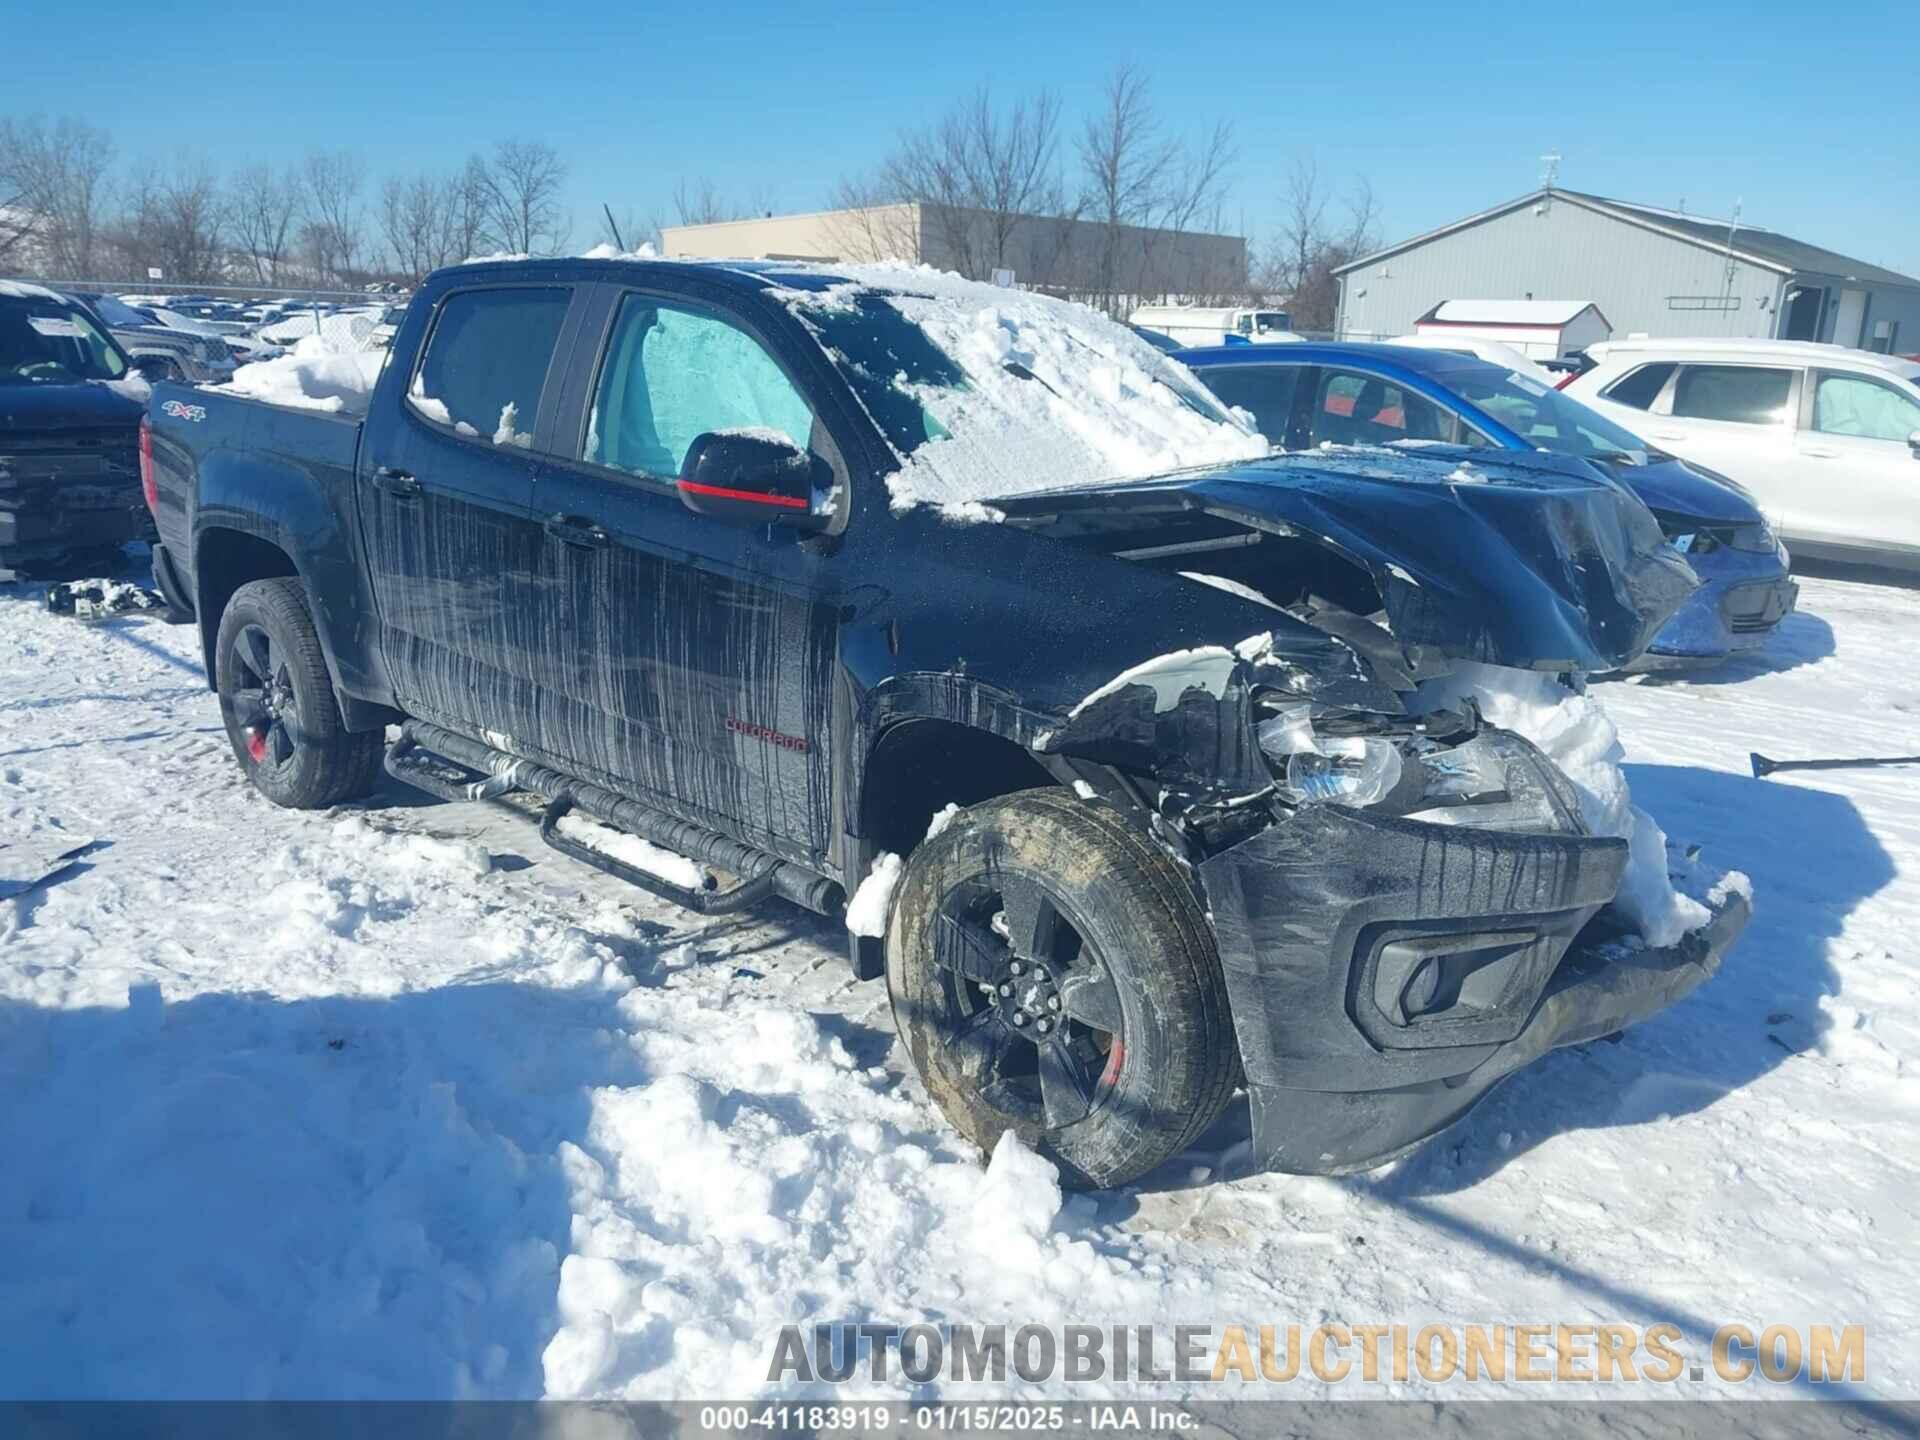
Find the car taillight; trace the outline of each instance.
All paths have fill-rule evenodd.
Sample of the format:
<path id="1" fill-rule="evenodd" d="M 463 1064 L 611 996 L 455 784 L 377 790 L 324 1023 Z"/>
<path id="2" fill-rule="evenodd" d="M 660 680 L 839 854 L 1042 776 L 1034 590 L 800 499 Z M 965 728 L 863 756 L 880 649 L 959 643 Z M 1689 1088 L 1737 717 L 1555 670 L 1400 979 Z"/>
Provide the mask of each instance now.
<path id="1" fill-rule="evenodd" d="M 138 442 L 139 458 L 139 471 L 146 508 L 157 517 L 158 496 L 153 461 L 152 428 L 149 417 L 143 416 L 140 421 Z"/>

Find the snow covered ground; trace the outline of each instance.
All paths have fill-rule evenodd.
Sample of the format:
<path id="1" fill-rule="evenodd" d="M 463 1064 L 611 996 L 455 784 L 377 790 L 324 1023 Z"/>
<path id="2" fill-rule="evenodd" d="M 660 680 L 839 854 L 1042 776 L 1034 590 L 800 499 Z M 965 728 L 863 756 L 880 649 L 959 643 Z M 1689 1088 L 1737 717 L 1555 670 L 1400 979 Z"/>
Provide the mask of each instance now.
<path id="1" fill-rule="evenodd" d="M 1852 771 L 1751 780 L 1745 757 L 1920 751 L 1920 594 L 1813 580 L 1769 653 L 1701 678 L 1596 685 L 1627 745 L 1634 796 L 1678 842 L 1754 879 L 1757 918 L 1717 981 L 1620 1042 L 1560 1052 L 1511 1081 L 1441 1141 L 1385 1172 L 1337 1181 L 1231 1176 L 1243 1113 L 1140 1189 L 1062 1202 L 1043 1163 L 1014 1150 L 985 1171 L 927 1105 L 895 1052 L 884 990 L 847 980 L 840 926 L 786 908 L 715 921 L 689 916 L 547 851 L 518 816 L 384 789 L 369 805 L 322 816 L 275 811 L 242 782 L 201 679 L 194 631 L 139 617 L 93 626 L 48 616 L 25 586 L 0 592 L 0 882 L 11 854 L 93 845 L 56 879 L 0 902 L 0 1396 L 736 1396 L 762 1387 L 778 1326 L 790 1320 L 1159 1323 L 1677 1321 L 1697 1345 L 1720 1322 L 1869 1325 L 1867 1394 L 1918 1398 L 1920 974 L 1909 946 L 1920 917 L 1920 770 Z M 1420 1392 L 1349 1383 L 1343 1397 Z"/>

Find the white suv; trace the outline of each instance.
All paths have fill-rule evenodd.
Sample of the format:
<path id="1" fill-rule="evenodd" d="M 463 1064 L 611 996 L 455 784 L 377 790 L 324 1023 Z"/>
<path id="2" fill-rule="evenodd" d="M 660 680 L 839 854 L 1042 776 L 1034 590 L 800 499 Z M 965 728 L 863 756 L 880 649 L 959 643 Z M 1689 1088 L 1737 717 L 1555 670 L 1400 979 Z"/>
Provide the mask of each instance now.
<path id="1" fill-rule="evenodd" d="M 1840 560 L 1869 560 L 1920 570 L 1920 363 L 1824 344 L 1758 340 L 1646 340 L 1596 343 L 1587 352 L 1596 364 L 1564 385 L 1564 390 L 1668 452 L 1723 473 L 1751 490 L 1795 553 Z"/>

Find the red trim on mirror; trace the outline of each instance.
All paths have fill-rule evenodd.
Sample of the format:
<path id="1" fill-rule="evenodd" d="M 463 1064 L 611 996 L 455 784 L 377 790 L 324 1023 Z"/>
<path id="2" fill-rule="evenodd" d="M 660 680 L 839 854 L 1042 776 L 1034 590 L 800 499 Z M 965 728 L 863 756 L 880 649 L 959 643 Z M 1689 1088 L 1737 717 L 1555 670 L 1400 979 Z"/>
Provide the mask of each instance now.
<path id="1" fill-rule="evenodd" d="M 681 479 L 676 482 L 680 490 L 704 496 L 792 509 L 807 509 L 809 505 L 808 499 L 721 487 Z"/>

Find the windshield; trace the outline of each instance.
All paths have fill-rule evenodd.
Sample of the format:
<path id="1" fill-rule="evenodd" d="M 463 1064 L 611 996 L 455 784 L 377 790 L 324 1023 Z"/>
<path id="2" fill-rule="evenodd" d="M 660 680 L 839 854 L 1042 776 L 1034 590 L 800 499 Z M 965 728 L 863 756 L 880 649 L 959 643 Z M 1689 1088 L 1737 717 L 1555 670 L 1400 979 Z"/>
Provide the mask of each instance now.
<path id="1" fill-rule="evenodd" d="M 0 296 L 0 384 L 65 384 L 88 380 L 116 380 L 126 375 L 127 365 L 119 350 L 84 310 L 53 298 Z"/>
<path id="2" fill-rule="evenodd" d="M 1521 375 L 1489 366 L 1464 369 L 1437 377 L 1449 389 L 1480 408 L 1539 450 L 1591 459 L 1622 459 L 1644 465 L 1648 448 L 1643 440 L 1559 391 Z"/>
<path id="3" fill-rule="evenodd" d="M 962 504 L 1008 494 L 1162 474 L 1177 469 L 1263 455 L 1266 447 L 1256 432 L 1199 385 L 1188 370 L 1094 309 L 1035 294 L 922 272 L 870 267 L 886 284 L 851 282 L 787 293 L 794 315 L 814 333 L 875 423 L 907 464 L 888 481 L 895 503 Z"/>

